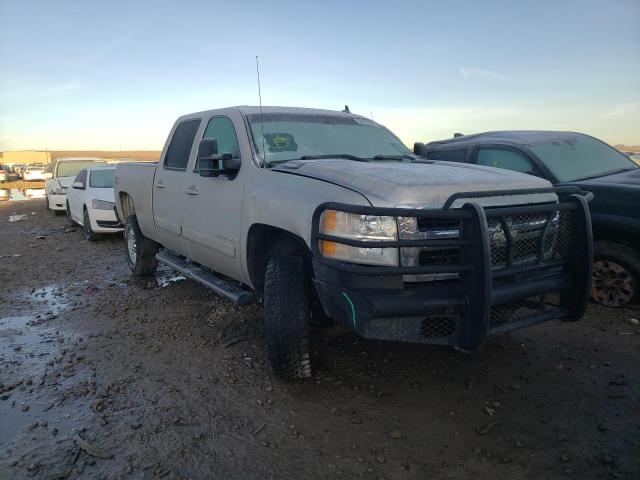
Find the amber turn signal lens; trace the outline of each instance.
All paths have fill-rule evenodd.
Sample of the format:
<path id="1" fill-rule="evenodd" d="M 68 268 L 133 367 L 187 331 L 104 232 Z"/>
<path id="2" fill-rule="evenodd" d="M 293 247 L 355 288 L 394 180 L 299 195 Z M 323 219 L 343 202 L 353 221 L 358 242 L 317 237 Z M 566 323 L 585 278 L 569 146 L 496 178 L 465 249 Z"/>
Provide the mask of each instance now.
<path id="1" fill-rule="evenodd" d="M 324 257 L 332 257 L 336 255 L 338 244 L 334 242 L 324 240 L 320 240 L 320 250 Z"/>
<path id="2" fill-rule="evenodd" d="M 337 212 L 333 210 L 326 210 L 322 216 L 323 222 L 321 231 L 327 233 L 331 232 L 335 232 L 337 227 Z"/>

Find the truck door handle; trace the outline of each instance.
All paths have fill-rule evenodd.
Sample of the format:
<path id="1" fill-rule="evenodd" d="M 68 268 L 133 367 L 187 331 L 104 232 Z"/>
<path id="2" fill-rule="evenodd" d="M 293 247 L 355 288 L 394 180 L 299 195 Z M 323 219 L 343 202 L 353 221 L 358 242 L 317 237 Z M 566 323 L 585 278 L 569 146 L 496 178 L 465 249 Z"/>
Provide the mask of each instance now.
<path id="1" fill-rule="evenodd" d="M 198 190 L 193 186 L 190 187 L 184 190 L 185 193 L 193 196 L 198 195 Z"/>
<path id="2" fill-rule="evenodd" d="M 161 181 L 160 181 L 154 185 L 155 187 L 156 188 L 160 188 L 158 189 L 165 188 L 165 184 Z"/>

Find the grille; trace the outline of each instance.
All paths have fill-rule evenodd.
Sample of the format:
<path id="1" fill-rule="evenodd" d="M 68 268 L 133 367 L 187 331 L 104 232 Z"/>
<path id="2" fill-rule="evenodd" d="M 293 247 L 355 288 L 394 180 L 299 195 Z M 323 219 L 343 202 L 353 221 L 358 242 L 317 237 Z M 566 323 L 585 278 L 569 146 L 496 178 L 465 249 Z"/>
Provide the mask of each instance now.
<path id="1" fill-rule="evenodd" d="M 460 230 L 460 220 L 433 219 L 422 217 L 417 217 L 417 227 L 420 232 L 427 232 L 431 230 L 447 230 L 456 229 Z"/>
<path id="2" fill-rule="evenodd" d="M 456 326 L 457 317 L 444 315 L 442 316 L 434 316 L 425 318 L 422 323 L 420 331 L 425 338 L 432 339 L 446 339 L 454 333 Z"/>
<path id="3" fill-rule="evenodd" d="M 422 322 L 420 331 L 423 336 L 431 340 L 431 341 L 441 339 L 439 340 L 445 341 L 455 332 L 457 324 L 460 319 L 461 309 L 453 307 L 443 307 L 432 310 L 430 315 L 425 318 Z"/>
<path id="4" fill-rule="evenodd" d="M 497 270 L 506 268 L 509 250 L 511 248 L 512 265 L 518 266 L 545 261 L 565 258 L 568 254 L 569 240 L 571 236 L 571 212 L 563 211 L 550 214 L 534 214 L 509 216 L 502 219 L 491 219 L 488 224 L 492 269 Z"/>
<path id="5" fill-rule="evenodd" d="M 543 295 L 532 296 L 525 299 L 492 306 L 489 319 L 489 330 L 499 327 L 508 323 L 515 323 L 526 318 L 541 314 L 548 310 L 558 306 L 560 296 L 555 292 L 551 292 Z"/>
<path id="6" fill-rule="evenodd" d="M 522 266 L 564 259 L 568 256 L 572 234 L 571 230 L 573 224 L 571 211 L 557 211 L 549 213 L 537 213 L 507 216 L 499 218 L 491 215 L 491 209 L 487 209 L 488 223 L 488 232 L 492 270 L 496 271 Z M 463 225 L 460 220 L 436 219 L 425 217 L 398 217 L 399 239 L 414 240 L 422 239 L 439 240 L 463 238 Z M 402 266 L 442 266 L 463 264 L 463 250 L 459 247 L 446 247 L 404 247 L 400 249 Z M 423 281 L 435 279 L 457 278 L 458 274 L 443 274 L 405 276 L 405 281 Z"/>
<path id="7" fill-rule="evenodd" d="M 461 263 L 461 253 L 460 248 L 457 248 L 421 250 L 419 254 L 419 265 L 456 265 Z"/>
<path id="8" fill-rule="evenodd" d="M 570 245 L 570 241 L 573 236 L 574 221 L 573 216 L 576 214 L 572 211 L 561 211 L 560 213 L 557 230 L 551 234 L 546 236 L 545 241 L 545 251 L 549 252 L 551 258 L 557 260 L 567 258 L 569 254 Z"/>
<path id="9" fill-rule="evenodd" d="M 509 322 L 516 322 L 524 318 L 543 313 L 545 309 L 542 296 L 538 295 L 521 300 L 493 306 L 491 308 L 489 322 L 489 328 L 495 328 Z"/>

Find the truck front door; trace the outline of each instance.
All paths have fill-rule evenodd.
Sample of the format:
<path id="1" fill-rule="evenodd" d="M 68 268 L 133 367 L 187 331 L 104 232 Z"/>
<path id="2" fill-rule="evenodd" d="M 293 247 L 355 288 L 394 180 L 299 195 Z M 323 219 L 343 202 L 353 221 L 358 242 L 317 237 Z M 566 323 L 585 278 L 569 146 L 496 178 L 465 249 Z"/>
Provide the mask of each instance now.
<path id="1" fill-rule="evenodd" d="M 240 265 L 239 260 L 243 189 L 243 177 L 250 165 L 245 165 L 232 176 L 222 175 L 215 177 L 200 177 L 198 161 L 196 157 L 193 170 L 189 172 L 184 186 L 185 206 L 184 210 L 183 235 L 188 257 L 211 269 L 235 279 L 240 279 Z M 214 138 L 218 141 L 218 153 L 229 153 L 235 158 L 240 158 L 240 151 L 234 122 L 227 116 L 218 115 L 210 118 L 202 138 Z M 241 116 L 236 120 L 241 123 Z M 238 128 L 243 128 L 239 122 Z"/>
<path id="2" fill-rule="evenodd" d="M 178 124 L 174 131 L 164 157 L 157 167 L 153 183 L 153 214 L 159 240 L 164 246 L 181 254 L 185 254 L 183 243 L 182 234 L 183 212 L 185 199 L 184 186 L 188 162 L 194 148 L 194 140 L 201 121 L 200 119 L 189 119 Z"/>

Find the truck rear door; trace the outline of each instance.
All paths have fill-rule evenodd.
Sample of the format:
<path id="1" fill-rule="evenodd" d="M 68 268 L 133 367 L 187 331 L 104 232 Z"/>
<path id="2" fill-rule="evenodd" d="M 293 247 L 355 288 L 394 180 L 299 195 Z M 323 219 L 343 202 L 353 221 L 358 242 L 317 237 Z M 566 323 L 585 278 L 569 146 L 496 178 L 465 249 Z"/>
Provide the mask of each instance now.
<path id="1" fill-rule="evenodd" d="M 201 122 L 201 119 L 187 119 L 177 124 L 173 132 L 164 157 L 156 170 L 153 183 L 153 214 L 159 240 L 166 247 L 184 255 L 182 237 L 182 227 L 185 197 L 184 186 L 187 167 L 191 155 L 195 153 L 194 139 Z"/>

